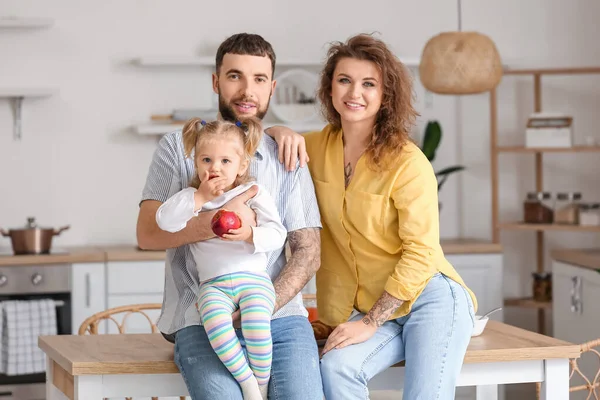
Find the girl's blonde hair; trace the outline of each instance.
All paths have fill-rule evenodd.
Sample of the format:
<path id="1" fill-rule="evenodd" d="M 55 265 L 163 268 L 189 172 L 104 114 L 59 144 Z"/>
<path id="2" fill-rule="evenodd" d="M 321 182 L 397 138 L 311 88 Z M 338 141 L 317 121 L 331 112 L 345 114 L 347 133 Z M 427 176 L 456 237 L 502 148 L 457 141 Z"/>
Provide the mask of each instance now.
<path id="1" fill-rule="evenodd" d="M 238 137 L 243 145 L 243 158 L 249 162 L 254 156 L 260 142 L 262 135 L 262 126 L 259 120 L 255 118 L 249 118 L 234 123 L 227 121 L 218 120 L 207 122 L 199 118 L 193 118 L 185 123 L 182 134 L 185 156 L 189 158 L 192 154 L 196 154 L 196 150 L 201 142 L 206 139 L 223 137 L 225 135 L 234 135 Z M 234 183 L 234 187 L 246 182 L 250 181 L 249 168 L 247 168 L 244 174 L 237 177 Z M 190 183 L 190 186 L 198 188 L 200 184 L 200 179 L 198 175 L 197 161 L 194 155 L 195 176 Z"/>

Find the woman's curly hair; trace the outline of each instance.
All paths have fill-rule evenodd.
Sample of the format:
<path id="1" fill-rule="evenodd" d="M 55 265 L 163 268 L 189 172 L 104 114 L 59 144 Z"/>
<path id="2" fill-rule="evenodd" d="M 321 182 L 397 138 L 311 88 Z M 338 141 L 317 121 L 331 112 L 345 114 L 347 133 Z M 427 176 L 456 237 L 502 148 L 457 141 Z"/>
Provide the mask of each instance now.
<path id="1" fill-rule="evenodd" d="M 371 168 L 375 170 L 382 170 L 389 169 L 392 163 L 400 153 L 404 144 L 411 140 L 409 135 L 418 115 L 413 105 L 414 98 L 411 73 L 390 50 L 384 42 L 368 34 L 360 34 L 350 38 L 345 42 L 334 42 L 329 49 L 325 66 L 321 72 L 320 83 L 317 95 L 322 107 L 322 112 L 327 121 L 337 130 L 341 130 L 341 122 L 340 115 L 334 107 L 331 96 L 333 76 L 338 62 L 344 58 L 351 58 L 370 61 L 376 64 L 380 71 L 382 76 L 383 93 L 381 106 L 377 116 L 370 141 L 366 150 Z"/>

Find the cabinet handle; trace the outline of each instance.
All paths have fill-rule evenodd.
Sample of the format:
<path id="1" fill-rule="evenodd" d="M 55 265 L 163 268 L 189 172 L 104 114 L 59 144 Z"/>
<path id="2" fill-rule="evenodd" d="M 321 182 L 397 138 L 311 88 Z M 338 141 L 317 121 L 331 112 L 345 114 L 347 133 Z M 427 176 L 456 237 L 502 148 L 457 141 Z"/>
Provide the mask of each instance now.
<path id="1" fill-rule="evenodd" d="M 572 277 L 571 298 L 571 312 L 581 314 L 583 310 L 582 297 L 581 290 L 582 292 L 582 283 L 581 279 L 578 275 L 577 277 Z"/>
<path id="2" fill-rule="evenodd" d="M 86 272 L 85 279 L 85 298 L 86 306 L 88 309 L 91 305 L 91 281 L 90 274 Z"/>

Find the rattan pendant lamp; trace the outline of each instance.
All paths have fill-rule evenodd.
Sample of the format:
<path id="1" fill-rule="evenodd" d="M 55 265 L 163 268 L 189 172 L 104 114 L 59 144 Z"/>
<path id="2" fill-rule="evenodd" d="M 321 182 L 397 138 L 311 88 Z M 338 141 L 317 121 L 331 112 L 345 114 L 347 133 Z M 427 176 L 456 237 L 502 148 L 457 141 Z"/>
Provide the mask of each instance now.
<path id="1" fill-rule="evenodd" d="M 433 37 L 428 41 L 423 50 L 419 67 L 420 80 L 426 89 L 436 94 L 474 94 L 488 91 L 496 87 L 502 78 L 502 66 L 500 56 L 493 41 L 488 36 L 475 32 L 462 32 L 461 9 L 461 0 L 458 0 L 458 32 L 443 32 Z"/>

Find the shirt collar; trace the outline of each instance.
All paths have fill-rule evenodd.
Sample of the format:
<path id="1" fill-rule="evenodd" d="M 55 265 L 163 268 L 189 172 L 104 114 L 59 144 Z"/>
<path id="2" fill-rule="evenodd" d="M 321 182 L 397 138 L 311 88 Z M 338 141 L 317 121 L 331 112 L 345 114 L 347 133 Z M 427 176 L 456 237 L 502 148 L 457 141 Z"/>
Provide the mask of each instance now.
<path id="1" fill-rule="evenodd" d="M 255 154 L 257 160 L 262 161 L 264 158 L 264 154 L 266 154 L 267 150 L 264 138 L 264 135 L 266 135 L 263 130 L 263 136 L 260 141 L 256 151 Z"/>

